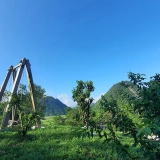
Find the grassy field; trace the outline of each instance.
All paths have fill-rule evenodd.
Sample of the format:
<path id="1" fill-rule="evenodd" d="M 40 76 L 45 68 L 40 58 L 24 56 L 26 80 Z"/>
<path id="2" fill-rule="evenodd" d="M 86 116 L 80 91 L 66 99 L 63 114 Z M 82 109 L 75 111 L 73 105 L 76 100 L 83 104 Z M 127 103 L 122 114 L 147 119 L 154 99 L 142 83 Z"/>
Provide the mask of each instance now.
<path id="1" fill-rule="evenodd" d="M 38 128 L 34 130 L 27 131 L 27 136 L 24 138 L 18 135 L 18 133 L 10 130 L 7 130 L 3 132 L 0 132 L 0 160 L 33 160 L 63 160 L 67 159 L 72 160 L 100 160 L 114 160 L 119 159 L 120 155 L 118 155 L 112 143 L 101 143 L 105 140 L 97 136 L 90 138 L 87 137 L 83 138 L 83 129 L 79 127 L 60 125 L 55 125 L 52 117 L 46 117 L 46 119 L 42 121 L 42 125 L 46 128 Z"/>

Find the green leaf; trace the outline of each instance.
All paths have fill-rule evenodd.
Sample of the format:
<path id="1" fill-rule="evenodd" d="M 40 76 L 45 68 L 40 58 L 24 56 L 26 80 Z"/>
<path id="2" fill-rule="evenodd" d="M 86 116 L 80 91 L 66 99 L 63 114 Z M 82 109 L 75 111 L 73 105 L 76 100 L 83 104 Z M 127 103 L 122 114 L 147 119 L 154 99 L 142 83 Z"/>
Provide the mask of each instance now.
<path id="1" fill-rule="evenodd" d="M 142 130 L 139 130 L 137 134 L 136 133 L 136 137 L 140 136 L 142 132 Z"/>
<path id="2" fill-rule="evenodd" d="M 150 135 L 151 133 L 151 129 L 148 127 L 147 126 L 144 130 L 146 134 Z"/>

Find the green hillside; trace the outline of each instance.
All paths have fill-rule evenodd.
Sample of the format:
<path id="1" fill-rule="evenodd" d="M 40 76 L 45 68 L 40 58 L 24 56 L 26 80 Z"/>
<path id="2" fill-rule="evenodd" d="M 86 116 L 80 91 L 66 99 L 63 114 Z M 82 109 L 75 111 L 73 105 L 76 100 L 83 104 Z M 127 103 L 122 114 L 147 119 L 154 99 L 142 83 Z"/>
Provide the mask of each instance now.
<path id="1" fill-rule="evenodd" d="M 120 97 L 121 96 L 123 95 L 124 100 L 126 96 L 126 100 L 129 97 L 133 96 L 137 96 L 137 93 L 136 95 L 138 87 L 131 82 L 129 81 L 121 81 L 123 82 L 119 82 L 113 85 L 109 90 L 109 91 L 104 94 L 104 96 L 109 102 L 112 98 L 114 100 L 118 100 Z M 101 106 L 99 106 L 101 99 L 98 101 L 97 102 L 94 107 L 100 108 L 99 107 Z"/>
<path id="2" fill-rule="evenodd" d="M 50 96 L 47 96 L 42 99 L 42 104 L 47 107 L 45 108 L 44 113 L 46 116 L 53 115 L 62 115 L 66 114 L 65 108 L 67 107 L 66 105 L 61 102 L 61 101 Z"/>

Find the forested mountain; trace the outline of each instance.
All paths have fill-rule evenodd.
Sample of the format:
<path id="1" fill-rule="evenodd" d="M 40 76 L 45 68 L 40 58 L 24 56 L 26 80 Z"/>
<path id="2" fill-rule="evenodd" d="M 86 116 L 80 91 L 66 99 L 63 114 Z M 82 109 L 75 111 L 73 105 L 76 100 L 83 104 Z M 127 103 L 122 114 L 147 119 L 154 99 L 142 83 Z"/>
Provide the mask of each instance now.
<path id="1" fill-rule="evenodd" d="M 119 82 L 113 85 L 109 90 L 109 91 L 104 94 L 104 96 L 109 102 L 111 99 L 118 100 L 119 98 L 119 97 L 123 95 L 124 100 L 126 96 L 126 99 L 131 96 L 137 96 L 137 91 L 138 87 L 131 82 L 129 81 L 121 81 L 123 82 Z M 100 99 L 95 105 L 95 107 L 98 107 L 99 106 L 99 102 L 102 100 Z"/>
<path id="2" fill-rule="evenodd" d="M 123 95 L 132 96 L 136 96 L 136 94 L 138 87 L 131 82 L 129 81 L 124 81 L 120 82 L 116 84 L 114 84 L 104 96 L 105 96 L 105 99 L 106 97 L 108 101 L 111 97 L 115 100 L 116 100 L 120 97 L 119 96 L 123 94 Z"/>
<path id="3" fill-rule="evenodd" d="M 42 104 L 47 107 L 45 108 L 44 113 L 46 116 L 53 115 L 62 115 L 66 114 L 65 108 L 67 107 L 66 105 L 61 102 L 61 101 L 50 96 L 47 96 L 42 99 Z"/>

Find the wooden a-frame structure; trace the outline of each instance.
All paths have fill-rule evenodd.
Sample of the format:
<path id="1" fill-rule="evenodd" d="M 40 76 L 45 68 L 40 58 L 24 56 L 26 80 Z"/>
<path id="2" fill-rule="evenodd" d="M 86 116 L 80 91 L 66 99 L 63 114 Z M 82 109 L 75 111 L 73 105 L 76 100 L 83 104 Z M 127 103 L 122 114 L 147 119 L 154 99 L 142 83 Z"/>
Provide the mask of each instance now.
<path id="1" fill-rule="evenodd" d="M 1 88 L 0 89 L 0 102 L 2 98 L 8 82 L 11 75 L 12 73 L 12 77 L 13 85 L 12 84 L 11 96 L 14 92 L 16 95 L 18 88 L 19 84 L 21 79 L 24 68 L 26 66 L 27 75 L 29 87 L 30 89 L 30 93 L 33 109 L 33 111 L 38 111 L 38 108 L 36 99 L 34 90 L 34 86 L 32 74 L 29 60 L 25 58 L 23 58 L 18 65 L 14 66 L 10 66 L 8 70 L 7 74 Z M 9 106 L 10 108 L 9 104 L 5 107 L 3 115 L 2 124 L 1 128 L 5 128 L 8 124 L 8 122 L 10 118 L 11 112 L 8 112 Z M 12 120 L 14 120 L 16 112 L 16 105 L 14 108 L 12 105 Z M 9 103 L 11 101 L 12 95 L 9 99 Z M 40 122 L 38 122 L 37 124 L 39 127 L 40 123 Z"/>

